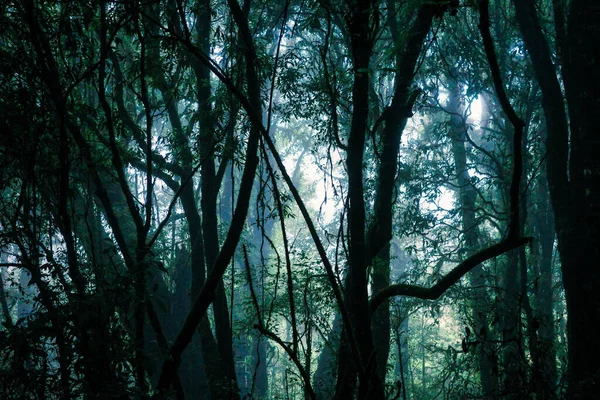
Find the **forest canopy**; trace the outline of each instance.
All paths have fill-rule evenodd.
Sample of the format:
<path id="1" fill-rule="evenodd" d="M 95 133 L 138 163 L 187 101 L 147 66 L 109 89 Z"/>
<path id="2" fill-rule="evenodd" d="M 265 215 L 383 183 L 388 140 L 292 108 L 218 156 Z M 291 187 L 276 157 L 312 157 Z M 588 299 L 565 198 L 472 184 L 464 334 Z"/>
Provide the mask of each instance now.
<path id="1" fill-rule="evenodd" d="M 267 0 L 9 1 L 0 2 L 0 245 L 0 399 L 10 399 L 593 399 L 600 391 L 600 295 L 600 2 L 589 0 Z"/>

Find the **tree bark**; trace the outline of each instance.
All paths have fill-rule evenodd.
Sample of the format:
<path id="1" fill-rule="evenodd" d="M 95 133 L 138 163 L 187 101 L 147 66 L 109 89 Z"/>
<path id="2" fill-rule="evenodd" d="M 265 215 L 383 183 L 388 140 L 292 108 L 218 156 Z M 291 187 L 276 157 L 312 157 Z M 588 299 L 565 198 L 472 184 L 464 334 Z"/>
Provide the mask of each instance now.
<path id="1" fill-rule="evenodd" d="M 553 63 L 549 46 L 541 28 L 533 0 L 514 1 L 517 20 L 542 93 L 542 101 L 547 129 L 547 160 L 553 160 L 546 163 L 550 195 L 555 216 L 555 223 L 568 315 L 567 335 L 569 349 L 568 353 L 567 396 L 574 399 L 593 397 L 600 389 L 600 337 L 595 332 L 594 324 L 600 317 L 600 298 L 597 294 L 600 287 L 600 214 L 596 211 L 600 205 L 600 170 L 597 156 L 600 152 L 600 143 L 597 139 L 597 131 L 600 124 L 600 79 L 597 73 L 597 65 L 600 59 L 597 43 L 600 39 L 600 3 L 580 0 L 571 1 L 567 21 L 567 29 L 562 50 L 563 78 L 569 114 L 570 126 L 567 120 L 560 86 Z M 563 21 L 560 7 L 556 7 L 554 11 L 559 13 L 557 21 Z M 557 26 L 557 32 L 562 32 L 562 26 Z"/>
<path id="2" fill-rule="evenodd" d="M 418 9 L 415 21 L 409 31 L 405 48 L 400 48 L 401 36 L 397 26 L 393 3 L 388 0 L 388 17 L 393 40 L 396 45 L 396 77 L 393 97 L 390 105 L 384 112 L 384 125 L 381 140 L 383 146 L 379 168 L 373 220 L 368 233 L 367 252 L 368 250 L 367 265 L 373 266 L 372 285 L 372 292 L 376 293 L 390 284 L 390 241 L 392 237 L 393 209 L 393 198 L 396 187 L 395 183 L 398 166 L 398 154 L 402 133 L 408 120 L 412 115 L 412 108 L 418 92 L 409 90 L 413 81 L 415 70 L 424 40 L 430 30 L 433 18 L 433 8 L 431 4 L 425 4 Z M 378 376 L 382 384 L 386 382 L 387 362 L 390 349 L 390 325 L 389 302 L 387 301 L 373 314 L 372 325 Z"/>
<path id="3" fill-rule="evenodd" d="M 220 248 L 219 241 L 217 211 L 217 199 L 221 182 L 217 178 L 215 167 L 214 148 L 217 142 L 211 104 L 212 98 L 210 70 L 190 54 L 190 58 L 196 75 L 196 87 L 198 103 L 200 134 L 199 142 L 200 146 L 200 156 L 203 161 L 201 168 L 201 190 L 202 226 L 206 263 L 210 271 L 215 262 Z M 222 278 L 216 289 L 216 295 L 213 308 L 218 348 L 222 363 L 228 382 L 227 386 L 230 393 L 239 393 L 235 369 L 232 332 L 230 321 L 230 315 Z M 196 31 L 198 35 L 198 48 L 206 54 L 210 54 L 211 9 L 209 0 L 201 2 L 198 7 L 198 20 L 196 24 Z M 225 157 L 222 162 L 227 162 Z"/>
<path id="4" fill-rule="evenodd" d="M 537 203 L 533 209 L 531 220 L 532 230 L 538 239 L 536 244 L 532 248 L 532 258 L 535 263 L 539 280 L 535 286 L 535 298 L 534 305 L 536 322 L 539 326 L 538 331 L 539 363 L 537 367 L 539 376 L 538 391 L 542 399 L 552 399 L 556 395 L 557 379 L 556 350 L 553 296 L 553 257 L 555 233 L 552 209 L 548 193 L 547 178 L 544 173 L 540 178 L 536 187 L 535 196 Z"/>
<path id="5" fill-rule="evenodd" d="M 348 215 L 349 237 L 349 252 L 346 294 L 348 301 L 348 309 L 353 327 L 359 354 L 355 354 L 355 362 L 348 362 L 349 349 L 343 337 L 352 333 L 347 331 L 342 334 L 342 342 L 338 372 L 338 383 L 336 391 L 336 398 L 341 399 L 353 398 L 354 387 L 351 383 L 358 374 L 358 399 L 365 399 L 371 391 L 371 396 L 376 399 L 384 397 L 382 383 L 376 373 L 376 361 L 372 360 L 373 344 L 372 340 L 371 313 L 369 309 L 367 287 L 367 267 L 365 229 L 365 207 L 363 179 L 363 160 L 369 110 L 369 69 L 373 43 L 371 37 L 373 33 L 370 21 L 376 5 L 369 0 L 359 0 L 354 6 L 350 16 L 348 26 L 351 38 L 351 54 L 354 79 L 352 91 L 352 117 L 347 150 L 348 192 L 349 206 Z"/>

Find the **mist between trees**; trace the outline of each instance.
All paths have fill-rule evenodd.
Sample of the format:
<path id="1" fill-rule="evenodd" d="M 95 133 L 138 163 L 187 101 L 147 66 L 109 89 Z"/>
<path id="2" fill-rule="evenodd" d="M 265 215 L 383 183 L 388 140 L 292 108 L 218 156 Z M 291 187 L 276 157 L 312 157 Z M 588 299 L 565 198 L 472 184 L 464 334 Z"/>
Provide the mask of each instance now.
<path id="1" fill-rule="evenodd" d="M 0 3 L 0 364 L 0 399 L 595 399 L 600 391 L 600 236 L 600 2 L 578 0 L 382 0 L 259 1 L 237 0 L 54 1 L 25 0 Z"/>

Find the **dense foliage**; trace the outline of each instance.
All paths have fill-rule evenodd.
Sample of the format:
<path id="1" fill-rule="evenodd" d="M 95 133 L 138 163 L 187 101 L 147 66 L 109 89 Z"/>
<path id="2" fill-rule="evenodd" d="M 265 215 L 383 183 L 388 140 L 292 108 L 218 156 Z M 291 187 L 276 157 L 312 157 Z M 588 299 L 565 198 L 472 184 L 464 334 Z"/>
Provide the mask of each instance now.
<path id="1" fill-rule="evenodd" d="M 277 398 L 340 399 L 593 398 L 600 390 L 600 339 L 594 327 L 600 318 L 600 76 L 600 3 L 589 0 L 373 0 L 269 1 L 231 0 L 57 1 L 25 0 L 0 3 L 0 397 L 4 399 L 147 398 L 273 399 Z"/>

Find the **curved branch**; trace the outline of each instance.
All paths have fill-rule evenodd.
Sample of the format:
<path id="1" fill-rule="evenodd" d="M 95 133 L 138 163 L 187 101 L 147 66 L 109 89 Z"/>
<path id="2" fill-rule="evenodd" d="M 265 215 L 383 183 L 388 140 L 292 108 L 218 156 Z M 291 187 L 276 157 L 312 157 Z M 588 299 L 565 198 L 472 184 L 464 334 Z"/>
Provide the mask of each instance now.
<path id="1" fill-rule="evenodd" d="M 526 244 L 531 242 L 533 238 L 529 237 L 513 238 L 509 238 L 487 248 L 469 257 L 453 269 L 441 279 L 436 284 L 429 288 L 416 285 L 402 284 L 396 284 L 388 286 L 372 296 L 370 303 L 370 307 L 372 312 L 376 310 L 386 299 L 396 296 L 404 296 L 430 300 L 435 300 L 442 296 L 449 288 L 461 279 L 464 275 L 483 262 Z"/>
<path id="2" fill-rule="evenodd" d="M 490 66 L 494 87 L 503 112 L 506 114 L 514 129 L 513 146 L 513 163 L 512 178 L 510 190 L 510 207 L 511 217 L 508 235 L 510 237 L 518 237 L 519 233 L 519 198 L 520 184 L 523 171 L 522 148 L 522 138 L 524 133 L 525 123 L 517 114 L 510 102 L 503 86 L 501 74 L 497 58 L 495 53 L 493 40 L 490 31 L 489 6 L 489 0 L 480 0 L 480 11 L 479 28 L 482 38 L 487 59 Z"/>

